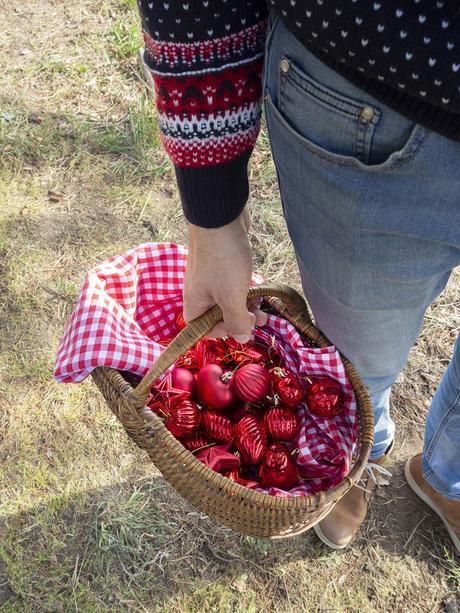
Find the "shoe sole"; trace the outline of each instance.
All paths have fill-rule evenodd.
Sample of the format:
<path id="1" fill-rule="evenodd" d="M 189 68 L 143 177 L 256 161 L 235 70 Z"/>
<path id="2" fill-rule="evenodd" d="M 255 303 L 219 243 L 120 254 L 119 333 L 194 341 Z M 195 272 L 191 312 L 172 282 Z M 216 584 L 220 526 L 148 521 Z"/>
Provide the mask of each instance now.
<path id="1" fill-rule="evenodd" d="M 326 545 L 332 549 L 337 550 L 341 550 L 346 548 L 349 544 L 349 542 L 343 545 L 338 545 L 329 540 L 324 534 L 319 525 L 320 524 L 313 525 L 313 529 L 320 540 Z"/>
<path id="2" fill-rule="evenodd" d="M 407 460 L 404 469 L 404 474 L 407 482 L 416 495 L 422 500 L 436 513 L 443 523 L 447 530 L 458 555 L 460 555 L 460 540 L 444 517 L 441 510 L 435 505 L 431 499 L 420 487 L 412 476 L 410 469 L 410 463 L 411 459 Z"/>

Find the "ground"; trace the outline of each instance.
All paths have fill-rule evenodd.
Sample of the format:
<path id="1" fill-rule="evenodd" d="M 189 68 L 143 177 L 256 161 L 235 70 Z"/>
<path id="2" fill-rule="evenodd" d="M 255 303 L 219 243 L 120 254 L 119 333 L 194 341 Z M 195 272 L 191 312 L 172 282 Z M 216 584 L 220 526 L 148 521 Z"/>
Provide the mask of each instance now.
<path id="1" fill-rule="evenodd" d="M 171 165 L 159 145 L 155 116 L 134 55 L 140 43 L 135 0 L 0 1 L 2 18 L 1 55 L 0 154 L 0 611 L 164 612 L 353 611 L 457 612 L 460 570 L 440 521 L 414 497 L 402 478 L 402 462 L 421 446 L 424 418 L 432 395 L 450 357 L 460 318 L 460 278 L 457 274 L 427 314 L 423 330 L 392 398 L 399 432 L 391 468 L 394 478 L 378 494 L 358 539 L 343 553 L 332 552 L 319 543 L 312 532 L 286 541 L 270 542 L 239 536 L 213 522 L 181 500 L 144 455 L 129 440 L 91 382 L 70 386 L 52 382 L 52 360 L 85 271 L 111 254 L 146 241 L 185 241 L 185 231 Z M 257 269 L 268 279 L 283 279 L 298 287 L 298 275 L 283 220 L 267 136 L 263 129 L 251 162 L 251 202 L 254 221 L 252 235 Z"/>

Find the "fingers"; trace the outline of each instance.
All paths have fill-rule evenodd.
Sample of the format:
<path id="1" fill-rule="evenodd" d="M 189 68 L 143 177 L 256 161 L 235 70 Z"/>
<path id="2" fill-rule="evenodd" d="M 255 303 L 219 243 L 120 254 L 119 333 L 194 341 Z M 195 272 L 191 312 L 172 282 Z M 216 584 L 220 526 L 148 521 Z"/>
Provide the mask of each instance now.
<path id="1" fill-rule="evenodd" d="M 268 320 L 268 314 L 256 307 L 249 306 L 249 311 L 253 313 L 255 316 L 255 325 L 260 327 L 266 325 L 266 324 Z"/>
<path id="2" fill-rule="evenodd" d="M 252 329 L 255 323 L 256 319 L 255 315 L 247 310 L 245 301 L 238 303 L 234 303 L 222 307 L 224 320 L 228 335 L 233 337 L 238 343 L 245 343 L 249 341 L 252 333 Z"/>

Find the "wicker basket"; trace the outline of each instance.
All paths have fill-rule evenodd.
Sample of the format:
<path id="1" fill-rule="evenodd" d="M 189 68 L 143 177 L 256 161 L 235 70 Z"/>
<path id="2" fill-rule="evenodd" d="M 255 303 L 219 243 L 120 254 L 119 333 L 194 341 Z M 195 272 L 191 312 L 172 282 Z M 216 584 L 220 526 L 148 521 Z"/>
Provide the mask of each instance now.
<path id="1" fill-rule="evenodd" d="M 328 513 L 334 505 L 360 477 L 369 456 L 373 441 L 373 416 L 372 407 L 368 393 L 352 365 L 342 356 L 343 361 L 356 395 L 359 415 L 359 436 L 356 458 L 349 474 L 341 483 L 330 491 L 307 497 L 277 497 L 258 492 L 238 484 L 215 472 L 198 460 L 166 429 L 161 419 L 144 405 L 153 382 L 187 350 L 212 329 L 215 324 L 222 319 L 222 311 L 216 306 L 191 322 L 181 331 L 135 388 L 116 370 L 105 367 L 97 367 L 92 374 L 93 378 L 113 412 L 136 444 L 146 451 L 156 466 L 175 489 L 194 506 L 219 522 L 241 534 L 264 538 L 282 538 L 296 535 L 310 528 Z M 265 297 L 271 308 L 288 320 L 316 346 L 323 347 L 331 344 L 313 324 L 305 301 L 295 290 L 280 284 L 264 284 L 251 289 L 248 298 Z"/>

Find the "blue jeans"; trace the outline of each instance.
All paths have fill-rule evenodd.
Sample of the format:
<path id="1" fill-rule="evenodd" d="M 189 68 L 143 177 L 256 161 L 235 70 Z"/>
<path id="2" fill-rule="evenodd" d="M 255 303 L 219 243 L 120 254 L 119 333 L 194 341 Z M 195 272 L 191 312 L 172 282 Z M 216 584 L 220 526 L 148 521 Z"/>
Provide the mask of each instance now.
<path id="1" fill-rule="evenodd" d="M 304 290 L 319 328 L 354 364 L 369 389 L 375 412 L 375 443 L 370 459 L 382 456 L 394 437 L 395 426 L 390 415 L 389 399 L 391 387 L 406 361 L 411 347 L 417 338 L 427 307 L 444 288 L 454 267 L 460 263 L 460 144 L 429 131 L 392 110 L 350 83 L 310 54 L 271 11 L 267 33 L 264 75 L 264 109 L 286 222 L 299 265 Z M 460 344 L 457 339 L 452 360 L 433 399 L 426 423 L 423 463 L 425 478 L 439 493 L 460 501 Z"/>

